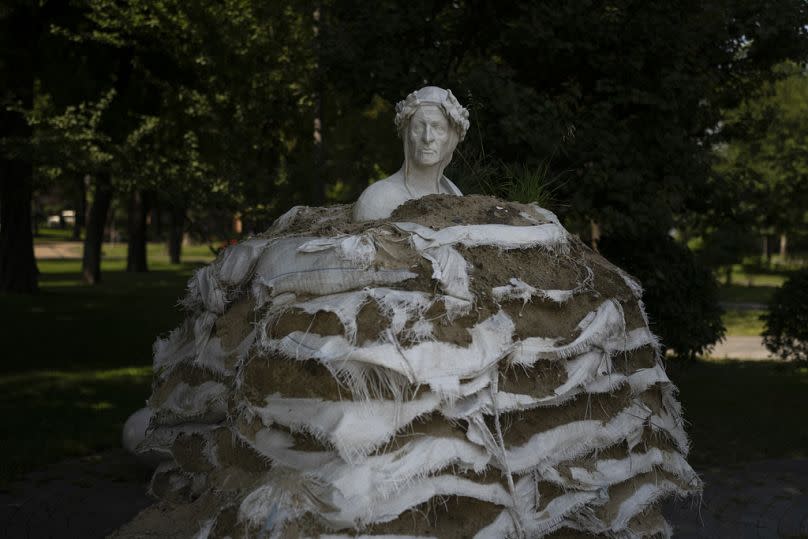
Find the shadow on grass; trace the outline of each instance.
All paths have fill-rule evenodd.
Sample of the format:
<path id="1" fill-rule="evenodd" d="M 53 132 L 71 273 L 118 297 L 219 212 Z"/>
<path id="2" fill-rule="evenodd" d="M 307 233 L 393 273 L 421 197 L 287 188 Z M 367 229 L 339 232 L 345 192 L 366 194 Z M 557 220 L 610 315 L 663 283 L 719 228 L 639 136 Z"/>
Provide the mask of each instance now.
<path id="1" fill-rule="evenodd" d="M 0 447 L 0 485 L 34 468 L 67 458 L 81 456 L 120 445 L 120 433 L 126 418 L 135 410 L 143 406 L 149 393 L 151 378 L 151 367 L 145 366 L 102 370 L 62 371 L 51 370 L 0 375 L 0 408 L 3 418 L 0 435 L 4 442 Z"/>
<path id="2" fill-rule="evenodd" d="M 744 285 L 732 285 L 728 286 L 724 285 L 719 288 L 719 298 L 721 302 L 738 303 L 751 303 L 768 304 L 778 287 L 771 285 L 748 286 Z"/>
<path id="3" fill-rule="evenodd" d="M 40 292 L 35 295 L 0 295 L 0 327 L 4 335 L 2 358 L 0 362 L 0 412 L 4 420 L 0 430 L 3 442 L 0 446 L 0 482 L 48 463 L 119 446 L 121 428 L 128 415 L 143 405 L 150 392 L 152 345 L 156 337 L 171 330 L 183 320 L 184 314 L 177 306 L 196 264 L 171 265 L 166 262 L 153 262 L 149 273 L 133 274 L 124 272 L 125 259 L 104 259 L 103 281 L 95 286 L 84 285 L 81 280 L 79 260 L 40 260 Z"/>
<path id="4" fill-rule="evenodd" d="M 61 369 L 110 368 L 134 365 L 151 365 L 152 344 L 156 337 L 169 331 L 180 323 L 184 315 L 176 305 L 184 293 L 187 280 L 196 266 L 191 264 L 156 269 L 147 273 L 131 274 L 111 268 L 105 268 L 102 282 L 95 286 L 84 285 L 80 278 L 80 261 L 48 261 L 41 264 L 40 293 L 34 296 L 8 295 L 0 298 L 0 326 L 9 337 L 4 343 L 4 357 L 0 367 L 0 372 L 16 372 L 45 369 Z"/>
<path id="5" fill-rule="evenodd" d="M 683 364 L 672 361 L 666 365 L 669 375 L 679 388 L 687 430 L 692 442 L 690 459 L 696 466 L 728 465 L 768 458 L 808 458 L 808 423 L 805 419 L 805 405 L 808 394 L 808 367 L 774 361 L 725 361 L 700 361 Z"/>

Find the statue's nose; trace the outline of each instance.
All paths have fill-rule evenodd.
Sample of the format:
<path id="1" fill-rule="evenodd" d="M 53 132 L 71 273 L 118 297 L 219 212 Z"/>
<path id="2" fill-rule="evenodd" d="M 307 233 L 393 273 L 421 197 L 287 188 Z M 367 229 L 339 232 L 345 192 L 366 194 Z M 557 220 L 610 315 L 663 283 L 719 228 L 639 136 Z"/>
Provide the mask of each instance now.
<path id="1" fill-rule="evenodd" d="M 423 134 L 423 140 L 428 143 L 433 141 L 435 137 L 434 136 L 434 132 L 432 128 L 428 125 L 426 125 Z"/>

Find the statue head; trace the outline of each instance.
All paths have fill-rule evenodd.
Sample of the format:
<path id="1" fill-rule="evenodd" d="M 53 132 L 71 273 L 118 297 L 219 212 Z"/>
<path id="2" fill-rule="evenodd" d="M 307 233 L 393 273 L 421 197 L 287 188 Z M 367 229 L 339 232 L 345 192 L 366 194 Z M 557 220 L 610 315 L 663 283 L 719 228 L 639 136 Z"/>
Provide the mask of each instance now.
<path id="1" fill-rule="evenodd" d="M 465 136 L 469 126 L 468 111 L 461 105 L 450 91 L 432 86 L 427 86 L 408 95 L 406 99 L 396 105 L 395 126 L 404 143 L 406 169 L 411 166 L 422 167 L 431 167 L 438 164 L 442 170 L 448 163 L 457 145 Z"/>

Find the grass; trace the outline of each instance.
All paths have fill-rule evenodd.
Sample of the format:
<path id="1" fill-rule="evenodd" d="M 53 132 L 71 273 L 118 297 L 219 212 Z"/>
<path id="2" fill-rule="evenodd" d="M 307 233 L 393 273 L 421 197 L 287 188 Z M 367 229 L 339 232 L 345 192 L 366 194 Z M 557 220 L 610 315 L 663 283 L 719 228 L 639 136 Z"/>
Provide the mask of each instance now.
<path id="1" fill-rule="evenodd" d="M 0 297 L 0 322 L 5 338 L 0 374 L 0 412 L 4 418 L 0 448 L 0 483 L 44 464 L 71 456 L 85 455 L 101 449 L 118 446 L 121 426 L 130 413 L 142 406 L 150 391 L 151 346 L 156 336 L 166 333 L 181 322 L 183 314 L 176 306 L 188 278 L 200 262 L 188 262 L 178 265 L 169 264 L 159 245 L 149 245 L 151 272 L 140 274 L 125 273 L 125 246 L 105 246 L 106 256 L 102 265 L 102 282 L 92 288 L 80 281 L 80 260 L 40 260 L 40 293 L 34 296 L 10 295 Z M 211 260 L 210 251 L 204 245 L 187 253 L 196 261 Z"/>
<path id="2" fill-rule="evenodd" d="M 759 336 L 762 334 L 765 324 L 759 317 L 767 311 L 761 310 L 749 310 L 727 309 L 722 317 L 728 336 Z"/>
<path id="3" fill-rule="evenodd" d="M 777 287 L 767 285 L 755 286 L 737 285 L 723 286 L 719 287 L 719 301 L 726 303 L 746 303 L 769 304 L 773 294 Z"/>
<path id="4" fill-rule="evenodd" d="M 728 465 L 768 458 L 808 458 L 808 424 L 805 420 L 805 403 L 808 396 L 808 367 L 796 367 L 792 364 L 774 361 L 701 361 L 684 364 L 668 363 L 669 376 L 678 386 L 692 446 L 690 461 L 697 466 Z"/>

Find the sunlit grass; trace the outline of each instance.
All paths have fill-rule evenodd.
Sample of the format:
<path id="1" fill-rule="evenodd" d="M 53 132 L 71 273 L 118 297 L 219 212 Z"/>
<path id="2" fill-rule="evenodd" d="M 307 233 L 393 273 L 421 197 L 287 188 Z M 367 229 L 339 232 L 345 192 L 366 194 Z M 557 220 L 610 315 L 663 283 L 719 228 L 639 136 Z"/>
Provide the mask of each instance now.
<path id="1" fill-rule="evenodd" d="M 766 312 L 762 310 L 728 310 L 722 315 L 722 320 L 727 330 L 727 336 L 758 336 L 762 334 L 765 324 L 760 320 L 760 316 Z"/>
<path id="2" fill-rule="evenodd" d="M 721 284 L 719 291 L 719 297 L 722 302 L 737 303 L 749 303 L 768 304 L 775 290 L 783 284 L 788 277 L 789 273 L 788 269 L 752 270 L 746 266 L 738 264 L 732 267 L 732 284 L 726 285 L 723 273 L 719 275 Z"/>

